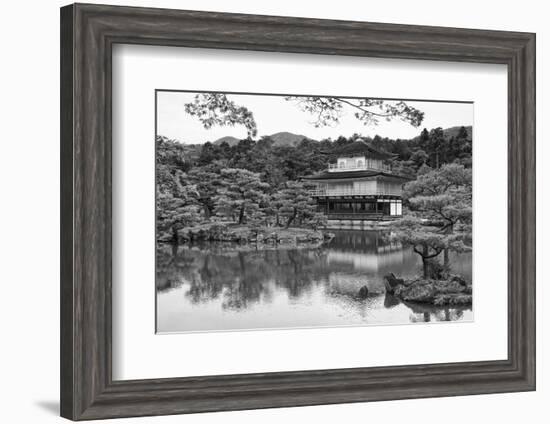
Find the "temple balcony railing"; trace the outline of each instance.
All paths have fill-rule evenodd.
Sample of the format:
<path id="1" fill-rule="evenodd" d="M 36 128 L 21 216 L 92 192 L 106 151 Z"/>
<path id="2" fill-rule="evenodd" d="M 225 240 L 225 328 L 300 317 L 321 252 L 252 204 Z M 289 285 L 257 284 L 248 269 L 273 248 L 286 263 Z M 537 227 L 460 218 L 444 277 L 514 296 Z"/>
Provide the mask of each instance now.
<path id="1" fill-rule="evenodd" d="M 328 220 L 389 220 L 401 218 L 401 215 L 386 215 L 382 213 L 378 212 L 366 213 L 362 212 L 352 213 L 336 213 L 332 212 L 326 215 Z"/>
<path id="2" fill-rule="evenodd" d="M 384 195 L 393 196 L 402 196 L 402 189 L 387 189 L 381 188 L 373 190 L 374 189 L 358 188 L 341 188 L 337 189 L 317 188 L 315 189 L 309 190 L 309 194 L 314 197 L 331 197 L 360 196 L 380 196 Z"/>
<path id="3" fill-rule="evenodd" d="M 392 172 L 392 166 L 385 164 L 371 165 L 367 163 L 363 165 L 348 165 L 342 166 L 335 163 L 328 165 L 328 172 L 335 172 L 358 171 L 377 171 Z"/>

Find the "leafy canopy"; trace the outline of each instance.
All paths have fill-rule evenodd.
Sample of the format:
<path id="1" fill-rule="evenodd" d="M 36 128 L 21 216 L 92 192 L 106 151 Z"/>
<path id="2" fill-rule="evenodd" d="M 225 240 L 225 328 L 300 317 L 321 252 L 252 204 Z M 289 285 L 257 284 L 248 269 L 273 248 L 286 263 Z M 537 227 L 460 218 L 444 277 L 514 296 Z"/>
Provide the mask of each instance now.
<path id="1" fill-rule="evenodd" d="M 415 127 L 419 127 L 424 118 L 424 113 L 402 101 L 398 102 L 367 98 L 354 99 L 339 97 L 288 96 L 283 99 L 295 103 L 300 110 L 313 115 L 316 119 L 312 122 L 315 127 L 330 126 L 338 123 L 343 115 L 346 109 L 352 109 L 354 117 L 366 125 L 377 125 L 380 120 L 390 121 L 396 118 Z M 252 112 L 245 107 L 237 105 L 234 101 L 228 99 L 227 95 L 222 93 L 200 93 L 195 96 L 193 101 L 185 104 L 185 111 L 189 114 L 197 117 L 207 130 L 215 126 L 228 126 L 243 125 L 247 130 L 249 137 L 255 137 L 257 133 L 257 125 Z"/>
<path id="2" fill-rule="evenodd" d="M 316 118 L 313 122 L 315 127 L 320 127 L 333 125 L 339 123 L 347 108 L 353 110 L 353 116 L 365 125 L 377 125 L 380 120 L 389 121 L 396 118 L 417 128 L 422 122 L 424 117 L 424 113 L 417 109 L 408 105 L 404 101 L 394 102 L 377 99 L 366 98 L 354 99 L 338 97 L 311 97 L 288 96 L 285 99 L 296 103 L 300 110 L 311 114 Z"/>
<path id="3" fill-rule="evenodd" d="M 185 111 L 189 114 L 197 117 L 206 129 L 211 128 L 216 125 L 221 126 L 233 126 L 240 124 L 246 127 L 249 136 L 254 137 L 257 135 L 257 127 L 252 112 L 245 107 L 236 105 L 233 101 L 229 100 L 225 94 L 219 93 L 202 93 L 196 95 L 193 102 L 185 104 Z"/>

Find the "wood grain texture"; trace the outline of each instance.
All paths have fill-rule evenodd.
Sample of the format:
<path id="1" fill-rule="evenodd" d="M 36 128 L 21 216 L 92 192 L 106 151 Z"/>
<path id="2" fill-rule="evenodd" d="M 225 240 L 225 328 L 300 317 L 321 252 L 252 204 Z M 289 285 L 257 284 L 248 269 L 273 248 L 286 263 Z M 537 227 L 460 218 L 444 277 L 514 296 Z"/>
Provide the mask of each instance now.
<path id="1" fill-rule="evenodd" d="M 523 33 L 234 14 L 76 4 L 61 9 L 61 415 L 74 420 L 310 405 L 535 390 L 535 34 Z M 141 44 L 394 58 L 507 64 L 509 73 L 509 259 L 509 359 L 494 361 L 253 374 L 126 381 L 111 381 L 111 194 L 111 66 L 112 46 L 116 43 Z"/>
<path id="2" fill-rule="evenodd" d="M 73 332 L 75 323 L 73 317 L 73 268 L 74 264 L 72 251 L 73 247 L 73 160 L 73 95 L 72 91 L 73 71 L 73 30 L 72 7 L 61 8 L 61 26 L 60 37 L 61 41 L 60 62 L 61 78 L 60 85 L 61 89 L 60 98 L 61 107 L 60 114 L 60 132 L 61 136 L 60 153 L 61 158 L 60 165 L 60 248 L 61 303 L 60 320 L 61 324 L 60 341 L 60 391 L 60 409 L 63 416 L 75 416 L 73 407 L 76 400 L 73 395 L 74 381 L 73 367 L 74 363 L 73 352 L 74 345 Z"/>

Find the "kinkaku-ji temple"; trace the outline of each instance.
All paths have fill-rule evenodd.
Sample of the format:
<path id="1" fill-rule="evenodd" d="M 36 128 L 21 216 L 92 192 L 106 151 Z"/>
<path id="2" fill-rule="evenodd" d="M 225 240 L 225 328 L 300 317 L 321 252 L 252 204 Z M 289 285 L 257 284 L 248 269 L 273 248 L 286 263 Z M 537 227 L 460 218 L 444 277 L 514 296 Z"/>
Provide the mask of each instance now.
<path id="1" fill-rule="evenodd" d="M 316 186 L 310 193 L 317 199 L 319 210 L 324 212 L 327 216 L 329 224 L 367 224 L 373 221 L 387 221 L 402 217 L 402 186 L 411 179 L 394 173 L 388 162 L 392 155 L 375 149 L 364 140 L 360 139 L 341 148 L 335 152 L 337 158 L 335 163 L 329 163 L 327 169 L 317 174 L 303 178 Z"/>

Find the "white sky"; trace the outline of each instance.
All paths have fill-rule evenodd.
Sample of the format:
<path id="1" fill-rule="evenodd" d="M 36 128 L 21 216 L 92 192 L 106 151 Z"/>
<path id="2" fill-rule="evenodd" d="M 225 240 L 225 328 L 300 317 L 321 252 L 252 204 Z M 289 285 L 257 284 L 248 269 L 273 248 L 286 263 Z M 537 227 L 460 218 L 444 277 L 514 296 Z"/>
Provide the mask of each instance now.
<path id="1" fill-rule="evenodd" d="M 416 128 L 400 120 L 382 121 L 376 126 L 366 126 L 354 117 L 351 109 L 345 108 L 340 123 L 334 126 L 315 128 L 313 116 L 300 110 L 294 102 L 285 100 L 283 96 L 269 95 L 251 95 L 231 94 L 226 96 L 238 105 L 247 107 L 253 114 L 258 128 L 258 137 L 284 131 L 302 135 L 318 140 L 330 137 L 334 140 L 341 135 L 348 137 L 355 133 L 365 136 L 373 136 L 377 134 L 383 137 L 408 139 L 417 136 L 423 128 L 447 127 L 473 125 L 473 103 L 454 103 L 427 101 L 407 101 L 407 104 L 425 112 L 424 119 L 420 127 Z M 157 134 L 161 135 L 189 144 L 201 144 L 207 141 L 214 141 L 225 136 L 233 136 L 240 139 L 248 137 L 244 126 L 227 127 L 216 127 L 206 130 L 196 117 L 187 114 L 184 109 L 185 104 L 192 101 L 197 92 L 178 92 L 158 91 L 157 96 Z"/>

